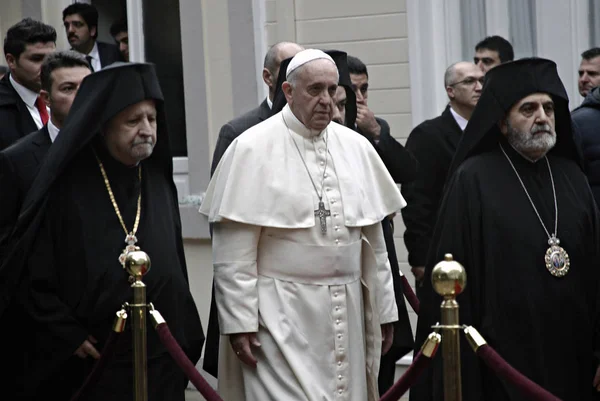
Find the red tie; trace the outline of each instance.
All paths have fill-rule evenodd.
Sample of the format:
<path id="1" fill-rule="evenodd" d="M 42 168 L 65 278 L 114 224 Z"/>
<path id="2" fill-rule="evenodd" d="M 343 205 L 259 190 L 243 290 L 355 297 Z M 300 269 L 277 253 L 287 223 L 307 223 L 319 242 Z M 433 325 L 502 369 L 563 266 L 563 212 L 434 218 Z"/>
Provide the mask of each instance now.
<path id="1" fill-rule="evenodd" d="M 45 104 L 42 98 L 38 96 L 35 103 L 37 109 L 38 109 L 43 125 L 46 125 L 49 119 L 49 115 Z"/>

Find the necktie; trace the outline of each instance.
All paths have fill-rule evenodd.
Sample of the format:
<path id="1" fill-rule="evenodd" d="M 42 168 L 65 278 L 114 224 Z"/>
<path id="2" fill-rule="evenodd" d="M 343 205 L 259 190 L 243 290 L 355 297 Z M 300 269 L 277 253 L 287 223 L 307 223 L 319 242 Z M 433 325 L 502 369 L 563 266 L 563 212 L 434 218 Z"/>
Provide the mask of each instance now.
<path id="1" fill-rule="evenodd" d="M 37 109 L 39 112 L 43 125 L 46 125 L 49 119 L 49 115 L 45 104 L 42 98 L 38 96 L 36 100 L 35 105 Z"/>
<path id="2" fill-rule="evenodd" d="M 92 62 L 92 57 L 88 55 L 85 56 L 85 57 L 89 65 L 92 72 L 94 72 L 94 70 Z"/>

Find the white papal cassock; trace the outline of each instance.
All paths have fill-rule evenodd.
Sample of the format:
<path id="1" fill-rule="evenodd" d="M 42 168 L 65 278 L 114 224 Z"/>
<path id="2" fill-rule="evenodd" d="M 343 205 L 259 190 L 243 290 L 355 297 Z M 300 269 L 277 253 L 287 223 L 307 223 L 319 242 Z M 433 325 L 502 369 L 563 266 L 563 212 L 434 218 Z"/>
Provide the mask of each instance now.
<path id="1" fill-rule="evenodd" d="M 232 143 L 215 171 L 200 210 L 213 222 L 213 254 L 215 291 L 221 335 L 257 331 L 261 347 L 253 351 L 258 360 L 256 369 L 240 363 L 226 338 L 222 338 L 219 359 L 219 392 L 225 401 L 304 401 L 378 400 L 377 377 L 381 352 L 381 324 L 397 321 L 397 313 L 391 275 L 380 222 L 384 217 L 401 209 L 405 203 L 397 187 L 370 143 L 354 131 L 332 122 L 322 133 L 308 130 L 286 105 L 283 111 L 245 132 Z M 315 214 L 319 201 L 300 152 L 331 216 L 327 218 L 327 231 L 324 235 Z"/>

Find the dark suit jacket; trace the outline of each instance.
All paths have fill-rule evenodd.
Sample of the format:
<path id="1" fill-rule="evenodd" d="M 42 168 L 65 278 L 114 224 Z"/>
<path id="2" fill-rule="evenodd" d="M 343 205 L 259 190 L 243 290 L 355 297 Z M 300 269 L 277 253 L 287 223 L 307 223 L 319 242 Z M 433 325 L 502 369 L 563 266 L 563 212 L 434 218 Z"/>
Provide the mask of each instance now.
<path id="1" fill-rule="evenodd" d="M 14 144 L 0 152 L 0 265 L 2 265 L 12 243 L 10 237 L 25 197 L 51 144 L 50 138 L 46 125 L 43 128 L 24 137 Z M 27 318 L 19 303 L 14 300 L 0 318 L 0 326 L 17 325 L 20 330 L 6 330 L 0 333 L 0 352 L 3 356 L 3 360 L 12 367 L 0 380 L 0 384 L 7 392 L 2 394 L 6 399 L 27 400 L 20 392 L 28 386 L 26 373 L 24 351 L 32 340 L 30 322 Z M 9 266 L 2 266 L 1 274 L 11 274 Z"/>
<path id="2" fill-rule="evenodd" d="M 404 239 L 408 252 L 409 264 L 414 267 L 425 265 L 432 234 L 437 218 L 437 211 L 442 198 L 445 181 L 455 152 L 462 135 L 462 131 L 454 119 L 448 106 L 440 116 L 424 122 L 413 129 L 408 138 L 406 145 L 407 150 L 411 152 L 418 161 L 419 168 L 417 177 L 412 183 L 402 186 L 402 193 L 407 202 L 407 206 L 401 211 L 406 228 Z"/>
<path id="3" fill-rule="evenodd" d="M 0 153 L 0 266 L 7 250 L 8 244 L 8 239 L 17 220 L 22 203 L 28 191 L 51 144 L 47 126 L 26 136 Z"/>
<path id="4" fill-rule="evenodd" d="M 234 119 L 223 125 L 220 131 L 214 153 L 211 168 L 211 177 L 214 172 L 220 160 L 232 141 L 246 130 L 269 118 L 271 114 L 271 110 L 266 99 L 256 108 L 253 109 L 241 116 Z"/>
<path id="5" fill-rule="evenodd" d="M 401 184 L 414 180 L 417 173 L 417 161 L 406 148 L 399 143 L 391 134 L 389 125 L 384 119 L 376 117 L 376 120 L 381 129 L 379 141 L 376 144 L 372 137 L 358 130 L 359 133 L 366 137 L 374 146 L 395 182 Z"/>
<path id="6" fill-rule="evenodd" d="M 26 135 L 38 129 L 24 102 L 10 83 L 8 73 L 0 80 L 0 150 L 4 149 Z"/>
<path id="7" fill-rule="evenodd" d="M 100 61 L 102 68 L 103 68 L 117 61 L 124 61 L 121 53 L 116 45 L 106 43 L 97 41 L 99 55 Z"/>

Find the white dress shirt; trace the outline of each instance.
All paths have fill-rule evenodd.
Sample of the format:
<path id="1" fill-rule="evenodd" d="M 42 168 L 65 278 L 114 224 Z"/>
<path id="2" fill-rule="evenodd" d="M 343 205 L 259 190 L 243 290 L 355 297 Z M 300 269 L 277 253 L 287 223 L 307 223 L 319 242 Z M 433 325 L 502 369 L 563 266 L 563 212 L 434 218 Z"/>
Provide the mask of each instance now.
<path id="1" fill-rule="evenodd" d="M 452 107 L 450 107 L 450 110 L 452 115 L 462 131 L 464 131 L 466 127 L 468 122 L 465 118 L 461 116 L 452 109 Z"/>
<path id="2" fill-rule="evenodd" d="M 13 87 L 25 104 L 38 129 L 42 129 L 43 125 L 42 119 L 38 110 L 35 104 L 36 100 L 39 95 L 14 80 L 14 79 L 11 73 L 8 78 L 10 82 Z"/>
<path id="3" fill-rule="evenodd" d="M 100 71 L 102 67 L 101 64 L 100 59 L 97 42 L 95 42 L 94 46 L 88 55 L 85 56 L 91 56 L 91 61 L 92 67 L 94 72 Z"/>
<path id="4" fill-rule="evenodd" d="M 58 135 L 60 130 L 59 129 L 59 128 L 54 125 L 51 119 L 49 119 L 47 126 L 51 142 L 53 143 Z"/>
<path id="5" fill-rule="evenodd" d="M 266 99 L 270 110 L 271 109 L 272 111 L 273 103 L 267 95 L 267 98 Z"/>

